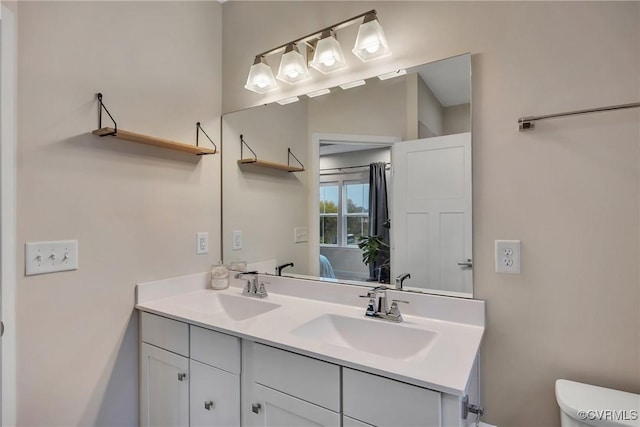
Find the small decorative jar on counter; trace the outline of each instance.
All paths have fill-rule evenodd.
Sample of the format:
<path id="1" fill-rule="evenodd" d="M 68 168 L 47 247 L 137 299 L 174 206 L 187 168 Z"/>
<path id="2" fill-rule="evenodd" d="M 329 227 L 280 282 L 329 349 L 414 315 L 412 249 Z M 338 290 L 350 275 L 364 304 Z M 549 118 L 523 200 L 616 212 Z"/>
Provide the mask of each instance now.
<path id="1" fill-rule="evenodd" d="M 216 290 L 220 290 L 225 289 L 229 287 L 229 271 L 226 265 L 221 262 L 217 265 L 213 265 L 211 268 L 211 288 Z"/>

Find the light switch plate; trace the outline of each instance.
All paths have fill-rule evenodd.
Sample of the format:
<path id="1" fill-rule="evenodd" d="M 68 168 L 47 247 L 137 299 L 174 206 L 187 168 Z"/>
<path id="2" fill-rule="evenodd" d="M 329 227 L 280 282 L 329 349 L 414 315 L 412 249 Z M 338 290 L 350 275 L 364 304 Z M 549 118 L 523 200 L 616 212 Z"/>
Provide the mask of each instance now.
<path id="1" fill-rule="evenodd" d="M 42 274 L 63 271 L 78 270 L 78 240 L 67 240 L 64 241 L 29 242 L 25 244 L 25 276 Z"/>
<path id="2" fill-rule="evenodd" d="M 521 270 L 521 259 L 520 240 L 495 240 L 495 271 L 498 273 L 503 273 L 520 274 Z"/>

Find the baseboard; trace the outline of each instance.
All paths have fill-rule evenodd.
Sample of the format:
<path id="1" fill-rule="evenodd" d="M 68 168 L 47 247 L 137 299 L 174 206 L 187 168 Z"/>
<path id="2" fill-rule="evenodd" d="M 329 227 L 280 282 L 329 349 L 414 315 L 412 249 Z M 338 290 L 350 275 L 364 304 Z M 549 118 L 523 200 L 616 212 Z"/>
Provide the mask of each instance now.
<path id="1" fill-rule="evenodd" d="M 495 427 L 497 426 L 490 425 L 483 422 L 480 422 L 479 427 Z"/>

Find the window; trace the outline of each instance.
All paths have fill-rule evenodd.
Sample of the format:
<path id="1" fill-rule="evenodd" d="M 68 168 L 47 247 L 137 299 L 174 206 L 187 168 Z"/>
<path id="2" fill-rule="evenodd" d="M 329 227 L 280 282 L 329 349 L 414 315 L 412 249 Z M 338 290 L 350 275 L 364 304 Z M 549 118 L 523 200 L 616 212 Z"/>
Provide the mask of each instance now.
<path id="1" fill-rule="evenodd" d="M 339 200 L 339 190 L 340 186 L 336 183 L 322 183 L 320 187 L 320 244 L 327 244 L 338 245 L 338 224 Z"/>
<path id="2" fill-rule="evenodd" d="M 368 234 L 369 226 L 369 182 L 364 180 L 346 180 L 342 181 L 324 182 L 320 184 L 320 243 L 325 245 L 348 246 L 356 246 L 361 236 Z"/>

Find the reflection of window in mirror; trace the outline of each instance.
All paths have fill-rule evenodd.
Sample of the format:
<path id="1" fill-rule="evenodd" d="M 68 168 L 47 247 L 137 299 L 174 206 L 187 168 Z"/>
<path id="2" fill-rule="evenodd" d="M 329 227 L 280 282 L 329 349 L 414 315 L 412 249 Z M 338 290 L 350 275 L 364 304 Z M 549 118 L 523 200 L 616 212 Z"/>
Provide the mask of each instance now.
<path id="1" fill-rule="evenodd" d="M 320 183 L 320 244 L 347 247 L 356 247 L 359 240 L 362 236 L 368 234 L 369 228 L 369 181 L 365 178 L 354 180 L 350 175 L 348 179 L 341 179 L 322 182 Z"/>
<path id="2" fill-rule="evenodd" d="M 325 182 L 320 184 L 320 245 L 338 245 L 338 222 L 339 218 L 338 214 L 339 210 L 339 185 L 335 182 Z"/>

